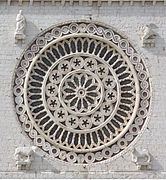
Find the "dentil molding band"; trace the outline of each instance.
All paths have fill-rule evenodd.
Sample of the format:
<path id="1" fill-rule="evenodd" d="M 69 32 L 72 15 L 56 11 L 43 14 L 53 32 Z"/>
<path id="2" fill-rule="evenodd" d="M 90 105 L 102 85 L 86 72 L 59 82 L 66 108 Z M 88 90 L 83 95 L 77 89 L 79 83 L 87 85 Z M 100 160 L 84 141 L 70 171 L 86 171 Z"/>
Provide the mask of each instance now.
<path id="1" fill-rule="evenodd" d="M 11 3 L 15 3 L 15 2 L 19 5 L 21 5 L 26 2 L 30 3 L 29 4 L 29 5 L 33 5 L 35 3 L 41 3 L 39 4 L 44 5 L 46 3 L 51 3 L 53 5 L 59 4 L 59 3 L 63 6 L 67 3 L 72 6 L 72 5 L 77 4 L 81 6 L 82 5 L 84 4 L 82 3 L 87 3 L 88 6 L 94 6 L 92 5 L 97 6 L 95 5 L 100 6 L 102 6 L 102 3 L 108 3 L 108 6 L 111 6 L 113 2 L 114 3 L 119 3 L 120 7 L 121 6 L 125 3 L 128 2 L 132 6 L 133 6 L 135 2 L 136 3 L 138 2 L 142 4 L 142 6 L 144 6 L 146 2 L 150 2 L 152 5 L 156 5 L 157 2 L 163 2 L 165 6 L 166 4 L 166 0 L 1 0 L 1 2 L 5 2 L 9 5 L 11 5 Z"/>

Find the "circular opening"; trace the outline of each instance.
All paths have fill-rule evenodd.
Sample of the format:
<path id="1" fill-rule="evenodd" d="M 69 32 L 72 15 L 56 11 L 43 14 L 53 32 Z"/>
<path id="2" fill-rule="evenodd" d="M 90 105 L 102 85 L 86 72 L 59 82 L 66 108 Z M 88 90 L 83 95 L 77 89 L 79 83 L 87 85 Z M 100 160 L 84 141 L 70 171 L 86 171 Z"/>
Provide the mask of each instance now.
<path id="1" fill-rule="evenodd" d="M 70 155 L 70 159 L 74 159 L 74 156 L 72 155 Z"/>
<path id="2" fill-rule="evenodd" d="M 26 128 L 29 128 L 31 126 L 28 124 L 26 124 Z"/>
<path id="3" fill-rule="evenodd" d="M 125 47 L 126 45 L 125 41 L 124 43 L 123 41 L 121 44 L 122 47 Z"/>
<path id="4" fill-rule="evenodd" d="M 74 26 L 72 26 L 72 30 L 75 31 L 76 29 L 76 27 Z"/>
<path id="5" fill-rule="evenodd" d="M 23 66 L 27 66 L 28 63 L 24 61 L 23 64 Z"/>
<path id="6" fill-rule="evenodd" d="M 133 57 L 133 60 L 136 61 L 137 61 L 138 58 L 137 57 Z"/>
<path id="7" fill-rule="evenodd" d="M 58 151 L 56 149 L 52 149 L 52 153 L 56 154 L 55 153 Z"/>
<path id="8" fill-rule="evenodd" d="M 84 96 L 85 94 L 85 90 L 83 89 L 79 89 L 77 93 L 78 93 L 78 96 Z"/>
<path id="9" fill-rule="evenodd" d="M 145 92 L 143 92 L 143 96 L 146 97 L 147 95 L 147 93 Z"/>
<path id="10" fill-rule="evenodd" d="M 53 33 L 55 33 L 55 35 L 59 35 L 59 31 L 57 30 Z"/>
<path id="11" fill-rule="evenodd" d="M 90 156 L 88 156 L 88 160 L 91 160 L 93 158 Z"/>
<path id="12" fill-rule="evenodd" d="M 133 132 L 136 132 L 137 130 L 136 126 L 135 128 L 134 126 L 132 129 Z"/>
<path id="13" fill-rule="evenodd" d="M 81 89 L 79 93 L 82 95 L 84 94 L 84 91 L 82 90 Z"/>
<path id="14" fill-rule="evenodd" d="M 29 57 L 27 58 L 30 58 L 32 57 L 32 54 L 30 53 L 29 52 L 27 56 Z"/>
<path id="15" fill-rule="evenodd" d="M 42 40 L 38 41 L 41 43 L 39 44 L 43 44 L 44 41 Z"/>
<path id="16" fill-rule="evenodd" d="M 108 32 L 107 31 L 106 36 L 110 36 L 111 34 L 112 33 Z"/>
<path id="17" fill-rule="evenodd" d="M 91 30 L 89 31 L 94 31 L 94 28 L 92 27 L 88 28 Z"/>
<path id="18" fill-rule="evenodd" d="M 21 111 L 24 109 L 21 107 L 19 107 L 18 110 Z"/>
<path id="19" fill-rule="evenodd" d="M 34 44 L 31 49 L 34 51 L 37 51 L 38 49 L 36 45 Z"/>
<path id="20" fill-rule="evenodd" d="M 39 137 L 37 140 L 38 143 L 41 143 L 41 139 Z"/>
<path id="21" fill-rule="evenodd" d="M 63 159 L 64 157 L 65 159 L 65 155 L 67 154 L 63 153 L 61 154 Z"/>
<path id="22" fill-rule="evenodd" d="M 20 87 L 19 89 L 18 87 L 16 90 L 17 93 L 20 93 L 21 91 Z"/>
<path id="23" fill-rule="evenodd" d="M 106 151 L 105 154 L 108 155 L 111 153 L 108 151 Z"/>
<path id="24" fill-rule="evenodd" d="M 120 143 L 120 145 L 124 146 L 122 145 L 126 144 L 122 141 Z"/>
<path id="25" fill-rule="evenodd" d="M 143 110 L 139 112 L 141 113 L 139 114 L 144 115 L 144 111 Z"/>
<path id="26" fill-rule="evenodd" d="M 146 75 L 142 73 L 141 76 L 141 78 L 144 78 L 145 76 Z"/>
<path id="27" fill-rule="evenodd" d="M 21 69 L 19 72 L 20 75 L 23 75 L 24 73 L 23 69 L 22 71 Z"/>

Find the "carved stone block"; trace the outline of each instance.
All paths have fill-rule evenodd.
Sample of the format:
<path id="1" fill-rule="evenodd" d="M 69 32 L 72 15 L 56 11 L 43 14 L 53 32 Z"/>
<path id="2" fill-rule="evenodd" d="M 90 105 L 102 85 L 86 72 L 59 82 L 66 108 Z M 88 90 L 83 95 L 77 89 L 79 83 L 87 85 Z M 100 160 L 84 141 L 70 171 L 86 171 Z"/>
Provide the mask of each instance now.
<path id="1" fill-rule="evenodd" d="M 155 47 L 155 41 L 157 34 L 157 33 L 153 30 L 157 28 L 157 26 L 153 24 L 149 24 L 142 27 L 142 35 L 141 39 L 142 43 L 142 47 Z"/>
<path id="2" fill-rule="evenodd" d="M 30 167 L 32 160 L 33 162 L 33 158 L 32 156 L 36 150 L 38 148 L 35 146 L 31 146 L 33 147 L 19 147 L 15 149 L 15 153 L 14 156 L 16 161 L 16 165 L 18 170 L 28 170 Z"/>
<path id="3" fill-rule="evenodd" d="M 132 150 L 132 163 L 133 161 L 136 165 L 138 170 L 150 170 L 151 168 L 151 158 L 149 153 L 148 150 L 144 149 L 142 152 L 138 152 L 135 148 Z"/>
<path id="4" fill-rule="evenodd" d="M 23 128 L 33 140 L 33 143 L 45 151 L 51 156 L 66 162 L 72 163 L 87 164 L 98 162 L 121 155 L 123 150 L 126 151 L 129 145 L 140 132 L 146 121 L 148 114 L 151 98 L 151 89 L 148 72 L 142 58 L 131 45 L 129 41 L 109 27 L 90 21 L 79 21 L 52 27 L 48 30 L 41 32 L 42 35 L 36 37 L 35 41 L 24 53 L 23 59 L 20 60 L 19 67 L 16 68 L 15 84 L 13 84 L 13 93 L 17 104 L 15 108 L 20 122 L 26 124 Z M 42 124 L 42 129 L 39 136 L 37 133 L 41 126 Z M 33 127 L 32 122 L 36 124 L 36 129 L 30 129 Z M 30 108 L 29 114 L 24 113 Z M 43 52 L 39 53 L 42 47 Z M 119 136 L 120 132 L 124 137 Z M 122 52 L 126 52 L 125 56 Z M 33 61 L 32 65 L 29 64 Z M 52 142 L 55 142 L 53 146 Z"/>
<path id="5" fill-rule="evenodd" d="M 19 14 L 17 14 L 16 21 L 16 28 L 14 36 L 15 36 L 15 43 L 16 43 L 20 40 L 24 43 L 26 37 L 25 32 L 26 22 L 25 18 L 22 13 L 22 9 L 21 11 L 20 9 Z"/>

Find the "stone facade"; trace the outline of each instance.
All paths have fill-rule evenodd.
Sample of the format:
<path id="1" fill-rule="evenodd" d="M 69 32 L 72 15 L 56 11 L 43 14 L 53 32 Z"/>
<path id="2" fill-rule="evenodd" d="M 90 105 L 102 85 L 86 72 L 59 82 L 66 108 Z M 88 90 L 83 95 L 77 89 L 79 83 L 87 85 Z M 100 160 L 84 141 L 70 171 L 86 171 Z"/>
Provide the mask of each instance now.
<path id="1" fill-rule="evenodd" d="M 76 3 L 71 7 L 67 1 L 63 7 L 61 3 L 56 3 L 55 7 L 49 2 L 45 2 L 42 7 L 40 3 L 34 2 L 32 7 L 29 3 L 23 2 L 22 6 L 18 6 L 18 2 L 11 2 L 10 6 L 5 2 L 0 2 L 0 47 L 1 51 L 0 55 L 1 81 L 1 108 L 0 112 L 1 118 L 1 129 L 0 133 L 1 137 L 0 164 L 0 178 L 7 178 L 82 178 L 166 178 L 166 166 L 165 162 L 166 158 L 165 152 L 166 146 L 164 142 L 166 137 L 165 132 L 166 125 L 165 120 L 166 114 L 165 109 L 166 105 L 165 101 L 166 99 L 165 90 L 166 86 L 165 79 L 166 74 L 165 70 L 166 66 L 165 59 L 165 47 L 166 33 L 165 29 L 166 19 L 166 8 L 162 2 L 157 2 L 155 5 L 148 1 L 143 7 L 140 2 L 135 3 L 131 7 L 129 2 L 125 2 L 122 6 L 114 2 L 109 7 L 107 2 L 102 2 L 101 7 L 94 3 L 91 7 L 84 1 L 82 6 Z M 15 149 L 19 147 L 29 147 L 34 145 L 23 130 L 18 122 L 15 111 L 13 100 L 13 87 L 12 83 L 14 78 L 13 75 L 16 67 L 20 61 L 21 54 L 31 41 L 43 30 L 51 26 L 56 24 L 76 20 L 85 20 L 102 22 L 116 29 L 126 35 L 138 52 L 143 56 L 150 75 L 150 79 L 152 86 L 152 105 L 149 117 L 149 121 L 145 127 L 144 131 L 141 131 L 140 136 L 123 155 L 111 160 L 102 161 L 98 163 L 80 165 L 78 164 L 71 164 L 58 160 L 53 159 L 41 150 L 37 150 L 33 158 L 29 171 L 18 171 L 14 157 Z M 143 149 L 147 149 L 151 157 L 151 170 L 138 170 L 136 165 L 132 160 L 132 149 L 134 145 L 138 152 L 142 152 Z M 142 33 L 141 27 L 153 23 L 158 27 L 156 30 L 157 35 L 155 41 L 155 47 L 142 47 L 142 43 L 141 39 Z M 16 45 L 14 35 L 15 30 L 16 16 L 21 8 L 26 19 L 25 44 L 18 42 Z"/>

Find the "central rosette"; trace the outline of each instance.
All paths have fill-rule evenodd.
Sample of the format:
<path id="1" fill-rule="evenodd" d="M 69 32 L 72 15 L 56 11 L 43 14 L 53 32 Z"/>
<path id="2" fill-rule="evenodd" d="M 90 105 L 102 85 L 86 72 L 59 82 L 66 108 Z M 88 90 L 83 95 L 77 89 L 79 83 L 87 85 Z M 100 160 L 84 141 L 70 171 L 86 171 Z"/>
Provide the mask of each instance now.
<path id="1" fill-rule="evenodd" d="M 60 101 L 65 108 L 72 114 L 74 114 L 79 116 L 83 116 L 91 114 L 99 107 L 102 101 L 103 97 L 103 86 L 101 80 L 93 73 L 88 70 L 79 69 L 69 73 L 63 78 L 60 84 L 59 91 L 59 97 Z"/>
<path id="2" fill-rule="evenodd" d="M 118 88 L 117 83 L 113 75 L 111 68 L 99 58 L 98 59 L 84 55 L 84 56 L 65 57 L 54 64 L 50 70 L 49 75 L 46 81 L 45 96 L 46 103 L 48 108 L 52 115 L 52 119 L 57 122 L 64 127 L 65 126 L 69 128 L 72 131 L 82 132 L 82 130 L 92 129 L 102 124 L 110 118 L 117 103 Z"/>

